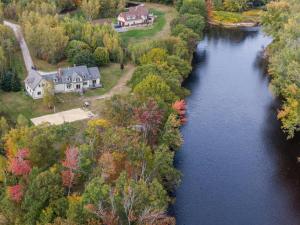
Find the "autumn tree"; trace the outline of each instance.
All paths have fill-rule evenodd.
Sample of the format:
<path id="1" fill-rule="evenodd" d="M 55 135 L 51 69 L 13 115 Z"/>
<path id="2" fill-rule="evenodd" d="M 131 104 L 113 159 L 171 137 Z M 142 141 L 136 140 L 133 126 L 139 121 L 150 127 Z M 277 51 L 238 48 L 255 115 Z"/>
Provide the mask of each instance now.
<path id="1" fill-rule="evenodd" d="M 134 107 L 133 102 L 134 99 L 126 95 L 125 96 L 121 95 L 114 95 L 113 97 L 105 102 L 105 109 L 103 113 L 106 119 L 107 118 L 113 124 L 120 126 L 127 126 L 132 123 L 133 115 L 133 111 Z"/>
<path id="2" fill-rule="evenodd" d="M 1 138 L 5 137 L 3 136 L 7 134 L 9 130 L 9 126 L 7 121 L 4 117 L 0 117 L 0 138 Z"/>
<path id="3" fill-rule="evenodd" d="M 154 99 L 158 102 L 162 102 L 169 103 L 173 102 L 176 98 L 175 94 L 171 91 L 170 87 L 167 84 L 163 79 L 156 75 L 149 75 L 141 82 L 134 88 L 133 92 L 139 97 L 144 100 L 145 100 L 150 97 Z"/>
<path id="4" fill-rule="evenodd" d="M 96 62 L 98 66 L 102 66 L 108 64 L 109 62 L 109 53 L 107 49 L 108 48 L 98 47 L 97 47 L 93 54 Z"/>
<path id="5" fill-rule="evenodd" d="M 29 126 L 29 122 L 28 120 L 24 115 L 20 114 L 19 114 L 17 118 L 17 127 L 25 127 Z"/>
<path id="6" fill-rule="evenodd" d="M 46 80 L 45 85 L 43 89 L 43 101 L 44 105 L 49 109 L 52 109 L 54 107 L 55 101 L 54 86 L 53 82 L 47 81 Z"/>
<path id="7" fill-rule="evenodd" d="M 149 52 L 142 56 L 140 60 L 141 64 L 158 63 L 164 63 L 162 62 L 166 61 L 167 53 L 164 49 L 157 48 L 154 48 L 149 51 Z"/>
<path id="8" fill-rule="evenodd" d="M 286 23 L 289 17 L 290 11 L 290 6 L 288 2 L 286 1 L 273 1 L 268 4 L 267 5 L 267 11 L 262 14 L 262 22 L 264 31 L 268 34 L 273 36 L 273 37 L 277 39 L 279 37 L 280 31 L 284 26 Z"/>
<path id="9" fill-rule="evenodd" d="M 172 107 L 178 114 L 181 124 L 187 123 L 186 122 L 186 104 L 184 100 L 179 100 L 175 102 Z"/>
<path id="10" fill-rule="evenodd" d="M 84 14 L 89 21 L 91 21 L 96 18 L 99 14 L 100 8 L 101 6 L 99 0 L 83 0 L 81 4 L 81 9 Z"/>
<path id="11" fill-rule="evenodd" d="M 212 13 L 213 9 L 213 4 L 212 0 L 206 0 L 205 3 L 206 1 L 206 5 L 207 17 L 209 21 L 212 19 L 213 13 L 212 15 L 213 11 Z"/>
<path id="12" fill-rule="evenodd" d="M 155 141 L 155 139 L 158 134 L 159 129 L 162 122 L 163 116 L 163 111 L 158 107 L 157 103 L 153 100 L 149 100 L 149 101 L 140 107 L 139 107 L 134 110 L 134 114 L 137 121 L 141 126 L 142 131 L 145 138 L 148 142 L 149 143 L 153 144 Z"/>
<path id="13" fill-rule="evenodd" d="M 16 156 L 14 158 L 10 159 L 9 166 L 9 171 L 15 175 L 18 176 L 24 176 L 29 174 L 31 170 L 30 160 L 25 159 L 29 157 L 29 153 L 28 149 L 22 149 L 18 151 Z"/>
<path id="14" fill-rule="evenodd" d="M 17 185 L 11 186 L 8 187 L 8 192 L 9 198 L 13 201 L 17 203 L 20 203 L 23 197 L 23 189 L 22 185 L 18 184 Z"/>
<path id="15" fill-rule="evenodd" d="M 47 61 L 51 63 L 55 63 L 61 60 L 64 55 L 64 51 L 69 39 L 68 36 L 66 36 L 64 28 L 61 24 L 59 20 L 58 16 L 44 15 L 40 15 L 39 13 L 31 12 L 29 13 L 23 13 L 22 19 L 22 23 L 24 30 L 26 40 L 30 48 L 33 55 L 39 58 Z"/>
<path id="16" fill-rule="evenodd" d="M 183 141 L 183 139 L 179 129 L 181 125 L 181 121 L 179 120 L 177 115 L 173 114 L 170 114 L 165 124 L 162 132 L 162 136 L 160 138 L 161 143 L 165 144 L 165 145 L 170 147 L 170 149 L 175 150 L 176 150 L 182 145 Z"/>
<path id="17" fill-rule="evenodd" d="M 120 13 L 120 12 L 124 11 L 124 10 L 126 7 L 126 1 L 124 0 L 119 0 L 117 8 L 118 8 L 118 12 Z"/>
<path id="18" fill-rule="evenodd" d="M 226 10 L 234 12 L 240 12 L 246 10 L 248 7 L 248 0 L 224 0 L 224 6 Z"/>
<path id="19" fill-rule="evenodd" d="M 64 197 L 64 192 L 62 187 L 60 175 L 54 170 L 50 171 L 48 170 L 38 173 L 37 169 L 33 169 L 29 177 L 28 187 L 24 195 L 23 200 L 21 206 L 23 213 L 22 220 L 22 224 L 34 224 L 41 219 L 42 214 L 46 212 L 52 213 L 50 222 L 56 217 L 64 216 L 67 205 L 67 201 Z"/>
<path id="20" fill-rule="evenodd" d="M 68 188 L 68 196 L 70 193 L 71 187 L 72 187 L 75 181 L 76 175 L 78 173 L 79 165 L 79 153 L 78 148 L 73 147 L 69 147 L 66 149 L 65 156 L 65 160 L 62 161 L 62 165 L 66 169 L 62 171 L 62 177 L 63 185 Z"/>

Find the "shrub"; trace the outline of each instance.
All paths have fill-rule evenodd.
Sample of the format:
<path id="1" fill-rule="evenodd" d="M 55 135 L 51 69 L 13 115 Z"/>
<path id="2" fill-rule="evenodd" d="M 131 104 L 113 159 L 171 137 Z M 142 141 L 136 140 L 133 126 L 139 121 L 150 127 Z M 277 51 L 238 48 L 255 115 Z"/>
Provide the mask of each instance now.
<path id="1" fill-rule="evenodd" d="M 93 54 L 95 61 L 98 66 L 104 65 L 109 63 L 109 53 L 107 49 L 108 48 L 101 47 L 97 47 Z"/>

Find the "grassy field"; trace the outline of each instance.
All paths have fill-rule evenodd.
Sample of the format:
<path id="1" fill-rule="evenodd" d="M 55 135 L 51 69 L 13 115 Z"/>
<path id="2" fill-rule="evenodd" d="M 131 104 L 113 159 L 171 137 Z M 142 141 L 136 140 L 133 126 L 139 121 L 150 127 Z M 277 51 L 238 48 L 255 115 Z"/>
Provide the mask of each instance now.
<path id="1" fill-rule="evenodd" d="M 0 115 L 3 115 L 11 121 L 15 122 L 19 114 L 23 115 L 28 119 L 55 112 L 45 107 L 42 100 L 34 100 L 30 97 L 26 95 L 25 91 L 15 92 L 9 92 L 9 93 L 0 91 Z M 87 92 L 82 96 L 76 93 L 56 94 L 56 103 L 55 108 L 56 112 L 70 109 L 80 107 L 82 107 L 83 103 L 85 97 L 92 96 L 100 95 L 105 93 L 109 91 L 118 81 L 121 76 L 127 71 L 125 66 L 125 70 L 121 72 L 119 64 L 109 64 L 111 65 L 101 68 L 101 81 L 103 84 L 103 88 L 94 89 Z"/>
<path id="2" fill-rule="evenodd" d="M 120 34 L 121 37 L 124 42 L 127 43 L 132 42 L 149 37 L 152 37 L 162 30 L 166 24 L 167 20 L 166 22 L 165 14 L 164 12 L 153 9 L 150 9 L 151 12 L 157 17 L 154 23 L 151 27 L 146 27 L 138 29 L 131 30 Z"/>
<path id="3" fill-rule="evenodd" d="M 233 12 L 219 11 L 214 11 L 213 14 L 213 21 L 219 23 L 224 23 L 224 24 L 228 23 L 232 23 L 251 22 L 259 22 L 261 12 L 263 11 L 256 9 L 255 10 L 251 10 L 240 13 Z"/>

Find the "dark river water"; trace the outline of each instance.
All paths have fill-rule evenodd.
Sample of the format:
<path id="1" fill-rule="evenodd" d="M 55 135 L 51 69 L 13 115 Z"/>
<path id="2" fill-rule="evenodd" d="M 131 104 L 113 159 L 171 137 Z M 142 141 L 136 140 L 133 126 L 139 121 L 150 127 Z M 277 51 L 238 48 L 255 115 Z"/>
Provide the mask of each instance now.
<path id="1" fill-rule="evenodd" d="M 187 98 L 188 108 L 188 122 L 182 129 L 185 142 L 181 150 L 177 153 L 175 162 L 176 166 L 183 174 L 182 182 L 176 193 L 176 202 L 171 211 L 176 217 L 177 225 L 300 225 L 300 174 L 299 165 L 296 161 L 297 150 L 300 146 L 299 137 L 287 142 L 280 129 L 280 124 L 275 117 L 278 103 L 269 90 L 269 83 L 260 54 L 261 50 L 272 41 L 257 28 L 245 30 L 224 30 L 214 28 L 209 31 L 202 42 L 198 46 L 194 61 L 194 71 L 184 85 L 193 93 Z"/>

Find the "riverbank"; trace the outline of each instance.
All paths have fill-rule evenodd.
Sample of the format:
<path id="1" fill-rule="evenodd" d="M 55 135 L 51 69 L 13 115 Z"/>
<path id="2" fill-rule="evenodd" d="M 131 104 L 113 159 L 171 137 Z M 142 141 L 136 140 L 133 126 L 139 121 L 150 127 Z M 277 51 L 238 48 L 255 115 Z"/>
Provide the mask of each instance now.
<path id="1" fill-rule="evenodd" d="M 260 17 L 262 12 L 263 11 L 258 9 L 254 9 L 252 10 L 251 10 L 239 13 L 237 12 L 217 11 L 213 11 L 213 16 L 209 24 L 217 26 L 220 26 L 228 28 L 242 28 L 253 27 L 258 26 L 260 22 Z"/>

